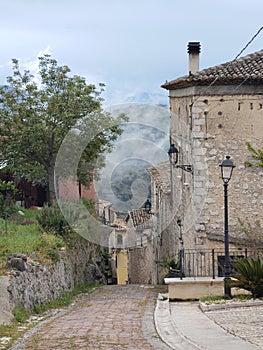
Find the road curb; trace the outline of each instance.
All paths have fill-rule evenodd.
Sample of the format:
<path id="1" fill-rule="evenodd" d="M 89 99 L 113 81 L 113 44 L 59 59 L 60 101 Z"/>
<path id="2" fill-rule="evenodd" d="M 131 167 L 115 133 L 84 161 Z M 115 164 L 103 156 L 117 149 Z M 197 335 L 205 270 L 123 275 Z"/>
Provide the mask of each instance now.
<path id="1" fill-rule="evenodd" d="M 160 338 L 171 348 L 169 349 L 178 350 L 192 350 L 201 349 L 197 345 L 188 340 L 183 334 L 179 333 L 174 324 L 171 316 L 169 303 L 169 299 L 163 299 L 164 295 L 162 293 L 158 298 L 154 314 L 154 318 L 155 326 Z"/>
<path id="2" fill-rule="evenodd" d="M 238 302 L 230 302 L 214 304 L 206 304 L 200 301 L 199 300 L 199 305 L 200 309 L 204 312 L 214 311 L 216 310 L 227 309 L 245 307 L 254 307 L 261 306 L 263 305 L 263 301 L 259 300 L 258 301 L 254 301 Z"/>

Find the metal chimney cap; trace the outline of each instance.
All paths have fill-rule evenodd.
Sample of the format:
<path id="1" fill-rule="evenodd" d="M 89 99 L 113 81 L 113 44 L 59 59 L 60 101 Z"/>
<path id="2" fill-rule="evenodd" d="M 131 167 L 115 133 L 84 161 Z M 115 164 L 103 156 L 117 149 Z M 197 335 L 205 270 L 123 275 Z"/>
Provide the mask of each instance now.
<path id="1" fill-rule="evenodd" d="M 188 45 L 188 53 L 191 54 L 199 54 L 201 50 L 201 47 L 200 42 L 189 42 Z"/>

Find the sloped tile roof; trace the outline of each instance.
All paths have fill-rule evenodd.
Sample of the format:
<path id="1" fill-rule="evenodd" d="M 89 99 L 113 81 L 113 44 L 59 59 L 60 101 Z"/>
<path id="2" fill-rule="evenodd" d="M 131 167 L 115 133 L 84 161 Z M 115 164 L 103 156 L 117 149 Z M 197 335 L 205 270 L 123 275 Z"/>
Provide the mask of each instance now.
<path id="1" fill-rule="evenodd" d="M 133 227 L 137 229 L 146 229 L 152 227 L 152 214 L 147 210 L 143 208 L 139 209 L 135 209 L 130 211 L 129 214 L 132 221 Z"/>
<path id="2" fill-rule="evenodd" d="M 232 61 L 212 67 L 196 72 L 196 73 L 173 80 L 162 85 L 162 87 L 168 90 L 177 89 L 190 86 L 197 85 L 209 85 L 216 79 L 213 85 L 226 85 L 239 84 L 245 82 L 245 84 L 263 84 L 263 50 L 253 53 Z"/>

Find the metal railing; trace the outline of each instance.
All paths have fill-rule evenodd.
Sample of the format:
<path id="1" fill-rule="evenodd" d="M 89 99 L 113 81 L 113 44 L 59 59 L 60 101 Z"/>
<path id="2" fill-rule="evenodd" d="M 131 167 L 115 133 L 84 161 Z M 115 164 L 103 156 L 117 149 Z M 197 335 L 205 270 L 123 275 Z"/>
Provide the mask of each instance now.
<path id="1" fill-rule="evenodd" d="M 200 250 L 182 249 L 180 251 L 182 266 L 182 272 L 185 277 L 212 277 L 212 278 L 224 276 L 224 270 L 225 254 L 223 249 Z M 235 273 L 233 265 L 234 262 L 241 258 L 253 257 L 254 258 L 263 257 L 263 249 L 253 250 L 245 248 L 244 249 L 232 250 L 230 248 L 229 256 L 230 254 L 230 262 L 232 269 L 231 273 Z"/>

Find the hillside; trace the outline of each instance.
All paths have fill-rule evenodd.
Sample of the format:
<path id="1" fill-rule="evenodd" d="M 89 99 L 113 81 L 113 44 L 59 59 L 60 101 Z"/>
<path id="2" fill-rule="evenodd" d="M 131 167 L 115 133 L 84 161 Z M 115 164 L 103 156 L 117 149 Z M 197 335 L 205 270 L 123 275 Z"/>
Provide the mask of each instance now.
<path id="1" fill-rule="evenodd" d="M 167 107 L 157 105 L 143 104 L 130 104 L 112 106 L 108 109 L 114 116 L 124 112 L 129 118 L 129 122 L 123 125 L 124 132 L 116 142 L 112 153 L 107 156 L 105 166 L 100 173 L 100 178 L 95 185 L 96 191 L 99 198 L 104 199 L 113 203 L 113 208 L 117 211 L 123 212 L 135 208 L 141 207 L 150 194 L 150 178 L 146 169 L 163 161 L 167 160 L 167 151 L 169 147 L 169 112 Z"/>

